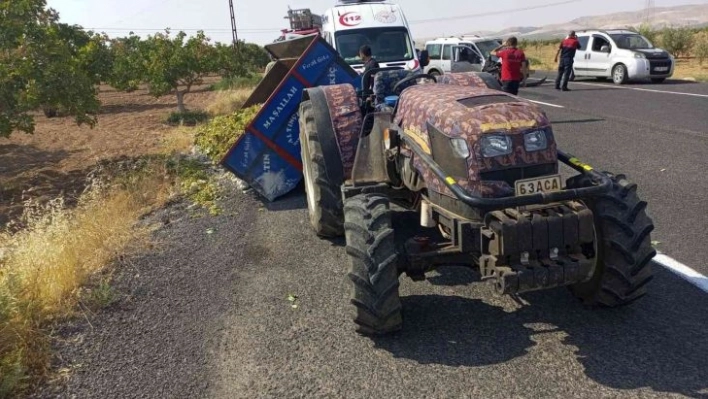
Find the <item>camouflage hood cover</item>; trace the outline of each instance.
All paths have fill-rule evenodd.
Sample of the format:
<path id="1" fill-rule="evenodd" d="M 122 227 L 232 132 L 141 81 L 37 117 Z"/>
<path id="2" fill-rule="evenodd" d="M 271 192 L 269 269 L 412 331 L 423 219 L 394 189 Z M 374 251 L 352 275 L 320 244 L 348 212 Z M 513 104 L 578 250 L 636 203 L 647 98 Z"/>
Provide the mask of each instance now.
<path id="1" fill-rule="evenodd" d="M 408 88 L 402 93 L 398 105 L 398 109 L 394 122 L 427 151 L 430 146 L 426 123 L 429 122 L 448 137 L 466 139 L 471 154 L 467 161 L 468 169 L 467 181 L 457 181 L 460 185 L 474 195 L 485 197 L 497 197 L 513 195 L 513 188 L 508 182 L 483 178 L 486 172 L 554 163 L 557 171 L 557 152 L 555 140 L 550 134 L 547 150 L 530 152 L 525 151 L 523 133 L 541 128 L 550 128 L 550 122 L 544 112 L 537 106 L 514 96 L 495 90 L 477 87 L 443 84 L 415 86 Z M 513 152 L 508 155 L 491 158 L 486 158 L 481 155 L 480 136 L 492 133 L 504 133 L 512 136 Z M 452 196 L 451 192 L 424 165 L 419 159 L 415 158 L 413 163 L 422 174 L 429 188 L 439 193 Z"/>

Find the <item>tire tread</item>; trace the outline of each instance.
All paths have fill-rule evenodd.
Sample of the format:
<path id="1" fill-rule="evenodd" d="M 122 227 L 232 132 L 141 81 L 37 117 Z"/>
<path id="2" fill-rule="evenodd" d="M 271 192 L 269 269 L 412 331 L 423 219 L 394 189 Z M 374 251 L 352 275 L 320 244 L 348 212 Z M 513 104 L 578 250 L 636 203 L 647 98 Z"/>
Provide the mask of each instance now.
<path id="1" fill-rule="evenodd" d="M 398 292 L 399 284 L 397 265 L 397 255 L 394 239 L 394 232 L 391 226 L 391 215 L 388 198 L 375 194 L 361 194 L 346 200 L 344 206 L 344 228 L 346 239 L 346 251 L 350 259 L 350 269 L 348 276 L 353 290 L 350 301 L 354 308 L 355 313 L 353 317 L 357 332 L 363 335 L 380 335 L 387 334 L 400 330 L 402 326 L 401 304 Z"/>

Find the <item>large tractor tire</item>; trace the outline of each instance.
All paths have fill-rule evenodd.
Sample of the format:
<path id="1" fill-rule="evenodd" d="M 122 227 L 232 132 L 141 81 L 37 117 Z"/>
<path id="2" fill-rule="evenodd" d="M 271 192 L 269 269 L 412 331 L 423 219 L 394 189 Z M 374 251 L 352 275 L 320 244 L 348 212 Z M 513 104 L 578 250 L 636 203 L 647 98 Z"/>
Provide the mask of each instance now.
<path id="1" fill-rule="evenodd" d="M 608 193 L 585 202 L 594 214 L 596 239 L 596 269 L 591 279 L 586 282 L 570 286 L 571 292 L 586 304 L 607 307 L 616 307 L 632 303 L 646 294 L 646 285 L 653 279 L 651 259 L 657 254 L 651 243 L 650 233 L 654 230 L 653 222 L 646 212 L 647 203 L 637 196 L 637 185 L 627 180 L 625 176 L 606 173 L 613 181 L 613 187 Z M 587 184 L 580 175 L 568 180 L 568 188 L 581 187 Z"/>
<path id="2" fill-rule="evenodd" d="M 353 284 L 353 290 L 351 300 L 355 310 L 354 322 L 358 325 L 356 331 L 361 334 L 370 336 L 387 334 L 400 330 L 402 326 L 401 302 L 399 296 L 399 275 L 397 267 L 397 251 L 395 246 L 389 201 L 386 197 L 374 194 L 361 194 L 346 200 L 344 205 L 345 221 L 346 250 L 351 260 L 348 276 Z"/>
<path id="3" fill-rule="evenodd" d="M 324 237 L 338 237 L 343 235 L 343 208 L 340 188 L 342 183 L 333 177 L 332 164 L 328 167 L 320 137 L 335 139 L 331 123 L 317 123 L 314 109 L 310 100 L 301 102 L 300 109 L 300 135 L 301 155 L 310 222 L 317 235 Z M 318 132 L 318 124 L 321 130 L 329 128 L 328 131 Z"/>

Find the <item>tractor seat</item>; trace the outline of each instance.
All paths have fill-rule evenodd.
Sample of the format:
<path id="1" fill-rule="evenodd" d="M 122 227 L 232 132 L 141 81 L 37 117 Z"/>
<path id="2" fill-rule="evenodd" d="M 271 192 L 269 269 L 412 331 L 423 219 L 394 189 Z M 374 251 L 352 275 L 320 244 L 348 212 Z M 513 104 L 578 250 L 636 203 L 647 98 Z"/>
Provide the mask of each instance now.
<path id="1" fill-rule="evenodd" d="M 374 75 L 373 92 L 375 96 L 375 100 L 374 104 L 377 108 L 381 105 L 385 104 L 386 97 L 397 95 L 392 91 L 397 82 L 409 76 L 412 72 L 411 71 L 400 69 L 402 70 L 395 70 L 379 71 Z M 401 90 L 416 84 L 416 80 L 411 80 L 402 86 Z"/>

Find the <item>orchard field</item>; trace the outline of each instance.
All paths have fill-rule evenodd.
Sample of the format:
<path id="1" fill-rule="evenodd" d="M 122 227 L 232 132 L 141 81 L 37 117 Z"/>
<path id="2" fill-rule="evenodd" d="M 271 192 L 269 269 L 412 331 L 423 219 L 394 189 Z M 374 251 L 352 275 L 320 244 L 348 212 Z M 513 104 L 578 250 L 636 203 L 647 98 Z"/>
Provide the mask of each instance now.
<path id="1" fill-rule="evenodd" d="M 171 126 L 164 121 L 177 107 L 174 97 L 156 97 L 150 95 L 144 86 L 130 93 L 121 92 L 106 85 L 101 85 L 98 97 L 102 104 L 98 116 L 98 122 L 94 128 L 87 126 L 77 126 L 71 117 L 46 118 L 42 113 L 35 113 L 36 125 L 34 134 L 14 134 L 8 138 L 0 138 L 0 224 L 6 224 L 10 219 L 20 216 L 23 208 L 23 196 L 47 201 L 64 193 L 71 198 L 80 193 L 86 186 L 88 173 L 96 167 L 98 161 L 108 161 L 152 155 L 175 149 L 188 150 L 190 134 L 188 129 Z M 221 78 L 210 77 L 186 98 L 186 105 L 192 109 L 205 109 L 218 94 L 208 88 Z"/>

